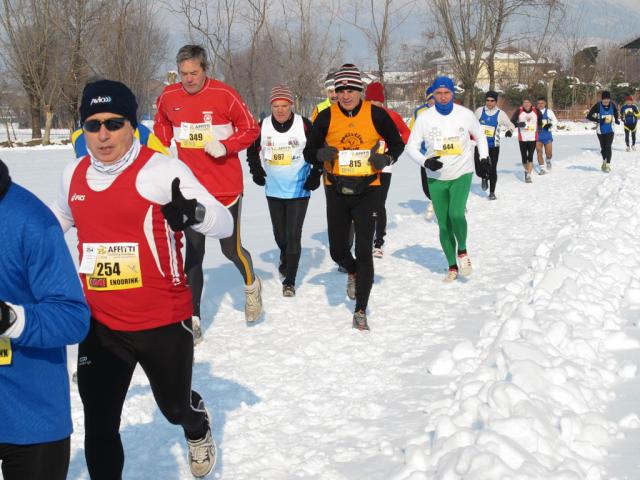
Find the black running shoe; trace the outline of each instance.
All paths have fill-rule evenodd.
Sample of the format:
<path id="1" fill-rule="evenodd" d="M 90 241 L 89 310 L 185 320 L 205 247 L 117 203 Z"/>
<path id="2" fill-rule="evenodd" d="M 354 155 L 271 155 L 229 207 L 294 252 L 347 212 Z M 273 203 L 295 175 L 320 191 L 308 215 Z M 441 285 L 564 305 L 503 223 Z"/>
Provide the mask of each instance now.
<path id="1" fill-rule="evenodd" d="M 486 191 L 488 188 L 488 179 L 484 178 L 482 178 L 481 183 L 481 187 L 483 191 Z"/>

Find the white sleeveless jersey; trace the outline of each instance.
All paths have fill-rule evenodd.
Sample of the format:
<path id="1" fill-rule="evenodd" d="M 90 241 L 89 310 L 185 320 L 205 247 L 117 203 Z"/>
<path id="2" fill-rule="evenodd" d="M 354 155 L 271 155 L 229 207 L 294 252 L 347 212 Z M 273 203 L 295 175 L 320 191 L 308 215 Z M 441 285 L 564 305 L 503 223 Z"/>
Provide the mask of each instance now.
<path id="1" fill-rule="evenodd" d="M 265 192 L 267 196 L 279 198 L 297 198 L 310 196 L 310 192 L 304 189 L 303 186 L 309 174 L 310 166 L 304 159 L 303 152 L 306 142 L 304 123 L 300 115 L 294 114 L 293 124 L 287 132 L 278 132 L 273 126 L 271 116 L 266 117 L 262 122 L 261 137 L 261 148 L 260 155 L 266 174 Z"/>

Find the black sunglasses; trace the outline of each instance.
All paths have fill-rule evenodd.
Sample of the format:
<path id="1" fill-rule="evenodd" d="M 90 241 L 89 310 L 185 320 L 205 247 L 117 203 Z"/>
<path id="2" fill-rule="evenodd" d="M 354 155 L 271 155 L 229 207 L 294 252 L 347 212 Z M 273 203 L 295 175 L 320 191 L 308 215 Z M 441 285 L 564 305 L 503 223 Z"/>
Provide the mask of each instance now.
<path id="1" fill-rule="evenodd" d="M 124 127 L 128 119 L 121 117 L 117 117 L 104 120 L 97 120 L 97 119 L 85 121 L 83 124 L 83 129 L 88 132 L 95 133 L 99 131 L 103 124 L 108 131 L 116 131 Z"/>

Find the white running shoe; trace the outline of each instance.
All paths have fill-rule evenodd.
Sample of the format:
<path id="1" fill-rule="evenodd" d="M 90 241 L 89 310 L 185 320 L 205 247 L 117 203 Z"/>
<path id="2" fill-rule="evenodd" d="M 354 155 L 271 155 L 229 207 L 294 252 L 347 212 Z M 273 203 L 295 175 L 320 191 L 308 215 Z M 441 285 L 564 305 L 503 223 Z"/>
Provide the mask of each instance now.
<path id="1" fill-rule="evenodd" d="M 356 275 L 355 273 L 353 274 L 348 274 L 347 285 L 347 295 L 349 299 L 354 300 L 356 299 Z"/>
<path id="2" fill-rule="evenodd" d="M 630 152 L 631 151 L 629 146 L 626 146 L 626 152 Z"/>
<path id="3" fill-rule="evenodd" d="M 459 271 L 460 275 L 466 277 L 470 276 L 472 272 L 472 268 L 469 256 L 466 253 L 458 255 Z"/>
<path id="4" fill-rule="evenodd" d="M 193 440 L 187 439 L 188 453 L 188 458 L 191 474 L 197 478 L 205 478 L 213 469 L 217 460 L 217 451 L 215 443 L 211 434 L 211 429 L 208 411 L 207 418 L 208 428 L 204 438 L 197 440 Z"/>
<path id="5" fill-rule="evenodd" d="M 547 172 L 544 165 L 540 165 L 539 167 L 538 174 L 541 175 L 545 175 Z"/>
<path id="6" fill-rule="evenodd" d="M 532 178 L 530 173 L 529 172 L 525 172 L 525 174 L 524 179 L 525 183 L 532 183 Z"/>
<path id="7" fill-rule="evenodd" d="M 373 257 L 376 258 L 383 258 L 383 251 L 381 247 L 374 247 L 373 250 Z"/>
<path id="8" fill-rule="evenodd" d="M 635 145 L 632 145 L 631 149 L 633 150 L 631 151 L 635 151 L 636 149 Z"/>
<path id="9" fill-rule="evenodd" d="M 552 168 L 552 164 L 551 159 L 547 159 L 546 163 L 548 171 L 549 170 L 553 169 Z"/>
<path id="10" fill-rule="evenodd" d="M 432 202 L 429 202 L 429 203 L 425 212 L 425 218 L 427 221 L 431 221 L 434 215 L 434 211 Z"/>
<path id="11" fill-rule="evenodd" d="M 253 284 L 249 286 L 245 286 L 246 299 L 245 308 L 245 318 L 247 323 L 253 323 L 259 318 L 262 313 L 263 307 L 262 308 L 261 287 L 261 280 L 257 275 Z"/>
<path id="12" fill-rule="evenodd" d="M 192 328 L 194 340 L 194 346 L 196 346 L 202 342 L 203 340 L 202 332 L 201 327 L 201 322 L 199 317 L 197 316 L 192 316 Z"/>
<path id="13" fill-rule="evenodd" d="M 450 268 L 447 273 L 447 274 L 443 280 L 444 283 L 450 283 L 454 282 L 457 278 L 458 277 L 458 273 L 457 269 Z"/>

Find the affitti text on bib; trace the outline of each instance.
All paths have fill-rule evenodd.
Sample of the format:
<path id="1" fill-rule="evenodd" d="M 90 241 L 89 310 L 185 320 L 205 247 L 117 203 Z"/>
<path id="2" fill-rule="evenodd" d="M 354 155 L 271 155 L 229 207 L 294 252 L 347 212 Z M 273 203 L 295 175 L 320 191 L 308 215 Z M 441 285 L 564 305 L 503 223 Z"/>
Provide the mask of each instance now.
<path id="1" fill-rule="evenodd" d="M 292 164 L 293 154 L 293 149 L 289 144 L 284 146 L 271 146 L 265 147 L 265 158 L 270 166 L 288 166 Z"/>
<path id="2" fill-rule="evenodd" d="M 460 137 L 456 136 L 443 138 L 441 137 L 436 138 L 434 142 L 434 148 L 436 156 L 447 156 L 462 155 L 462 149 Z"/>
<path id="3" fill-rule="evenodd" d="M 210 123 L 194 123 L 182 122 L 180 126 L 180 146 L 183 148 L 204 148 L 205 144 L 213 139 L 212 126 Z"/>
<path id="4" fill-rule="evenodd" d="M 339 175 L 350 176 L 367 176 L 375 173 L 369 163 L 370 151 L 368 150 L 343 150 L 339 152 Z"/>
<path id="5" fill-rule="evenodd" d="M 103 291 L 131 289 L 142 287 L 142 281 L 139 257 L 139 247 L 137 243 L 83 243 L 83 258 L 78 271 L 86 275 L 87 288 L 90 290 Z"/>

